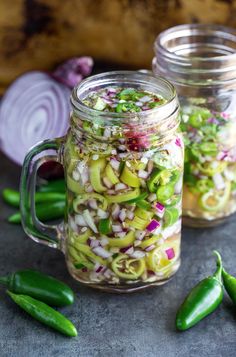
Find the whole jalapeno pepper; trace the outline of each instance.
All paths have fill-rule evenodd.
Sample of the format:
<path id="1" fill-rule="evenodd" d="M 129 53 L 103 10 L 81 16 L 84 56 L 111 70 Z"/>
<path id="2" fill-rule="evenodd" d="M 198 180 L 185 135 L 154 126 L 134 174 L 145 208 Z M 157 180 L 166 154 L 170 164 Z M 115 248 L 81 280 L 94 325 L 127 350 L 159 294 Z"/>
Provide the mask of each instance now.
<path id="1" fill-rule="evenodd" d="M 42 222 L 47 221 L 55 219 L 61 218 L 64 216 L 65 206 L 65 201 L 56 201 L 58 202 L 53 202 L 36 204 L 36 214 L 39 220 L 44 221 Z M 16 213 L 12 215 L 8 218 L 8 222 L 11 223 L 17 224 L 21 223 L 21 217 L 20 212 L 16 212 Z"/>
<path id="2" fill-rule="evenodd" d="M 208 277 L 204 279 L 195 286 L 190 292 L 180 307 L 177 313 L 176 318 L 176 328 L 179 330 L 186 330 L 195 325 L 205 317 L 215 310 L 219 306 L 223 299 L 223 288 L 221 276 L 222 272 L 222 266 L 218 266 L 216 271 L 213 275 Z"/>
<path id="3" fill-rule="evenodd" d="M 0 284 L 6 285 L 8 290 L 16 294 L 24 294 L 40 300 L 50 305 L 59 307 L 62 306 L 71 305 L 74 301 L 74 294 L 70 287 L 58 280 L 50 276 L 44 274 L 40 272 L 32 270 L 21 270 L 7 276 L 5 277 L 0 277 Z"/>
<path id="4" fill-rule="evenodd" d="M 36 192 L 35 195 L 35 202 L 37 203 L 50 202 L 64 201 L 65 199 L 65 195 L 64 193 L 56 192 Z M 12 206 L 17 207 L 19 207 L 20 203 L 20 194 L 18 191 L 8 188 L 7 188 L 3 190 L 2 194 L 4 201 Z"/>
<path id="5" fill-rule="evenodd" d="M 236 304 L 236 278 L 226 272 L 222 265 L 222 260 L 220 254 L 216 251 L 214 251 L 218 259 L 217 260 L 217 265 L 218 267 L 222 267 L 222 274 L 223 282 L 225 289 L 230 297 L 234 304 Z"/>
<path id="6" fill-rule="evenodd" d="M 77 331 L 75 327 L 70 320 L 69 320 L 63 315 L 46 304 L 29 296 L 25 295 L 20 295 L 12 293 L 9 291 L 7 291 L 8 294 L 14 302 L 30 315 L 42 323 L 66 335 L 66 336 L 73 337 L 77 336 Z"/>
<path id="7" fill-rule="evenodd" d="M 65 181 L 64 179 L 57 179 L 59 180 L 48 181 L 48 183 L 40 186 L 39 189 L 40 192 L 56 192 L 65 193 L 66 190 Z"/>

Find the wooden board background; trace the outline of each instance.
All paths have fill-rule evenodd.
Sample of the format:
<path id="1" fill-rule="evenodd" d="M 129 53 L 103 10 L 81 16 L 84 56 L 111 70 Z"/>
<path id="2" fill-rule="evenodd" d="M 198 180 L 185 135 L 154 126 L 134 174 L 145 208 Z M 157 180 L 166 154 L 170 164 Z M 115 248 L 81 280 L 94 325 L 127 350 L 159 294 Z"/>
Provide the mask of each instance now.
<path id="1" fill-rule="evenodd" d="M 153 43 L 157 34 L 164 29 L 177 24 L 195 22 L 225 24 L 232 27 L 236 26 L 236 0 L 0 0 L 0 93 L 15 78 L 20 74 L 30 69 L 50 69 L 65 59 L 76 55 L 91 55 L 97 60 L 103 60 L 135 68 L 150 67 L 153 51 Z"/>

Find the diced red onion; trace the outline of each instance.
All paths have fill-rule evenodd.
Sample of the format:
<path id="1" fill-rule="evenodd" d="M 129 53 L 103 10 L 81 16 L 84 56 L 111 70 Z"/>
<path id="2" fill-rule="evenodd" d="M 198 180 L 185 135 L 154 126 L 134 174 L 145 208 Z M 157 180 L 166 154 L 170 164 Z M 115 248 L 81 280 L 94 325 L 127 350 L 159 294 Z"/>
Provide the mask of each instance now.
<path id="1" fill-rule="evenodd" d="M 138 177 L 145 179 L 149 176 L 149 173 L 147 171 L 143 170 L 139 170 L 138 173 Z"/>
<path id="2" fill-rule="evenodd" d="M 104 266 L 100 265 L 95 269 L 96 274 L 97 273 L 100 273 L 104 271 L 105 271 L 106 268 Z"/>
<path id="3" fill-rule="evenodd" d="M 120 162 L 117 160 L 113 158 L 110 160 L 110 164 L 112 167 L 113 168 L 117 171 L 118 171 L 120 166 Z"/>
<path id="4" fill-rule="evenodd" d="M 127 218 L 130 220 L 133 220 L 134 218 L 134 212 L 133 212 L 129 210 L 128 212 L 127 210 L 126 216 L 127 214 Z"/>
<path id="5" fill-rule="evenodd" d="M 219 153 L 216 158 L 218 158 L 216 159 L 222 161 L 225 160 L 228 156 L 228 151 L 223 151 Z"/>
<path id="6" fill-rule="evenodd" d="M 88 268 L 84 267 L 81 269 L 83 273 L 84 273 L 88 272 Z"/>
<path id="7" fill-rule="evenodd" d="M 108 127 L 107 126 L 104 130 L 104 134 L 103 135 L 108 138 L 111 137 L 111 129 Z"/>
<path id="8" fill-rule="evenodd" d="M 119 232 L 115 235 L 118 237 L 123 238 L 126 234 L 126 232 L 122 231 L 124 232 Z"/>
<path id="9" fill-rule="evenodd" d="M 89 193 L 93 192 L 93 187 L 90 185 L 86 186 L 85 185 L 85 190 L 88 194 Z"/>
<path id="10" fill-rule="evenodd" d="M 123 183 L 117 183 L 115 186 L 115 190 L 118 191 L 123 190 L 127 188 L 127 187 L 128 186 Z"/>
<path id="11" fill-rule="evenodd" d="M 83 213 L 83 216 L 85 221 L 90 228 L 96 233 L 98 233 L 98 231 L 93 219 L 93 218 L 90 213 L 89 210 L 86 209 Z"/>
<path id="12" fill-rule="evenodd" d="M 100 246 L 100 242 L 96 239 L 92 239 L 92 237 L 90 237 L 87 242 L 88 242 L 88 243 L 91 248 L 95 248 Z"/>
<path id="13" fill-rule="evenodd" d="M 106 187 L 110 189 L 113 185 L 107 177 L 105 177 L 104 176 L 103 181 L 106 186 Z"/>
<path id="14" fill-rule="evenodd" d="M 151 232 L 155 230 L 160 227 L 160 223 L 156 220 L 155 219 L 151 220 L 151 221 L 146 228 L 146 231 L 147 229 L 150 233 Z"/>
<path id="15" fill-rule="evenodd" d="M 108 279 L 113 275 L 113 273 L 110 269 L 106 269 L 103 275 Z"/>
<path id="16" fill-rule="evenodd" d="M 230 181 L 234 181 L 235 179 L 235 174 L 233 173 L 234 172 L 226 168 L 224 171 L 224 175 L 226 179 Z"/>
<path id="17" fill-rule="evenodd" d="M 221 190 L 225 188 L 225 183 L 223 178 L 221 174 L 219 173 L 215 173 L 217 174 L 214 174 L 212 178 L 216 188 L 218 189 L 216 190 Z"/>
<path id="18" fill-rule="evenodd" d="M 135 232 L 135 238 L 139 240 L 141 240 L 145 237 L 146 233 L 145 231 L 137 230 Z"/>
<path id="19" fill-rule="evenodd" d="M 112 210 L 112 217 L 115 219 L 117 219 L 119 215 L 120 211 L 120 208 L 118 204 L 116 202 L 114 205 L 113 203 Z"/>
<path id="20" fill-rule="evenodd" d="M 120 249 L 120 252 L 123 253 L 127 254 L 131 254 L 135 251 L 134 250 L 133 246 L 127 246 L 129 247 L 124 247 Z"/>
<path id="21" fill-rule="evenodd" d="M 118 225 L 112 225 L 112 229 L 114 233 L 118 233 L 122 232 L 122 226 Z"/>
<path id="22" fill-rule="evenodd" d="M 135 240 L 134 243 L 134 247 L 136 247 L 140 245 L 141 244 L 141 240 Z"/>
<path id="23" fill-rule="evenodd" d="M 100 240 L 100 244 L 103 246 L 106 246 L 109 242 L 107 238 L 105 237 L 104 237 Z"/>
<path id="24" fill-rule="evenodd" d="M 74 219 L 76 224 L 80 226 L 86 226 L 86 222 L 83 216 L 78 214 L 76 214 Z"/>
<path id="25" fill-rule="evenodd" d="M 175 143 L 176 146 L 181 147 L 182 147 L 181 139 L 180 138 L 176 138 Z"/>
<path id="26" fill-rule="evenodd" d="M 139 101 L 145 103 L 145 102 L 149 102 L 151 99 L 151 97 L 147 95 L 144 96 L 140 98 L 139 97 Z"/>
<path id="27" fill-rule="evenodd" d="M 170 249 L 165 250 L 166 256 L 167 254 L 168 260 L 169 260 L 173 259 L 175 256 L 175 252 L 173 248 L 168 248 Z"/>
<path id="28" fill-rule="evenodd" d="M 120 211 L 119 218 L 122 223 L 126 218 L 126 209 L 123 209 Z"/>
<path id="29" fill-rule="evenodd" d="M 74 219 L 71 217 L 69 219 L 69 225 L 72 230 L 76 232 L 77 232 L 78 228 L 76 224 Z"/>
<path id="30" fill-rule="evenodd" d="M 18 164 L 22 164 L 26 154 L 33 145 L 42 140 L 63 136 L 67 131 L 69 124 L 69 120 L 70 107 L 69 100 L 71 91 L 68 86 L 59 82 L 66 82 L 70 87 L 72 80 L 76 79 L 76 84 L 84 77 L 85 73 L 90 73 L 92 66 L 92 59 L 90 59 L 89 70 L 85 70 L 85 64 L 81 58 L 66 62 L 64 65 L 68 70 L 68 77 L 62 76 L 61 67 L 52 74 L 36 71 L 29 72 L 18 77 L 10 86 L 1 100 L 0 113 L 0 139 L 2 151 L 11 159 Z M 71 76 L 71 68 L 73 72 L 75 68 L 70 67 L 74 61 L 80 61 L 80 67 L 76 67 L 77 74 L 73 73 L 73 79 Z"/>
<path id="31" fill-rule="evenodd" d="M 109 215 L 109 213 L 99 208 L 98 207 L 97 213 L 98 217 L 103 219 L 108 217 Z"/>
<path id="32" fill-rule="evenodd" d="M 112 254 L 103 248 L 104 247 L 98 246 L 100 247 L 96 247 L 91 250 L 97 255 L 105 259 L 109 258 Z"/>
<path id="33" fill-rule="evenodd" d="M 154 206 L 157 211 L 158 215 L 161 217 L 163 217 L 165 210 L 165 206 L 158 202 L 154 203 Z"/>
<path id="34" fill-rule="evenodd" d="M 155 245 L 153 244 L 145 248 L 145 251 L 149 252 L 150 251 L 154 249 L 155 247 Z"/>
<path id="35" fill-rule="evenodd" d="M 151 193 L 148 197 L 149 198 L 147 198 L 149 202 L 152 202 L 156 200 L 156 194 L 155 193 Z"/>
<path id="36" fill-rule="evenodd" d="M 139 250 L 134 251 L 131 255 L 130 253 L 130 256 L 136 259 L 140 259 L 144 257 L 145 255 L 145 253 Z"/>
<path id="37" fill-rule="evenodd" d="M 95 210 L 98 208 L 97 203 L 98 202 L 94 199 L 89 199 L 88 202 L 89 207 Z"/>

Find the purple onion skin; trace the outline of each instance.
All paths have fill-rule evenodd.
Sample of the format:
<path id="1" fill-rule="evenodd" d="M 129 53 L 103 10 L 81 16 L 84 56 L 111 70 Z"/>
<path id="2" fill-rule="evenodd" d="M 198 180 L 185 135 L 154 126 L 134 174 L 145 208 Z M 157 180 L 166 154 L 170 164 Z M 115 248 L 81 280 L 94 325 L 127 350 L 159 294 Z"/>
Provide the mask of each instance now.
<path id="1" fill-rule="evenodd" d="M 52 77 L 56 80 L 64 84 L 70 88 L 74 88 L 77 84 L 81 82 L 83 78 L 91 74 L 92 69 L 94 63 L 92 58 L 87 56 L 82 56 L 84 57 L 78 57 L 72 58 L 63 63 L 57 67 L 55 71 L 52 72 Z"/>

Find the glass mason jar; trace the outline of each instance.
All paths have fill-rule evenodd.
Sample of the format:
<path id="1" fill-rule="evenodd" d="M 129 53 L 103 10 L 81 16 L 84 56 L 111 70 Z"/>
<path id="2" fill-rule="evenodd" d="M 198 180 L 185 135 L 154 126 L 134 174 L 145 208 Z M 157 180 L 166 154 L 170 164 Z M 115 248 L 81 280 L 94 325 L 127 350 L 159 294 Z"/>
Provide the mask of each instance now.
<path id="1" fill-rule="evenodd" d="M 65 254 L 68 270 L 76 280 L 92 287 L 114 292 L 127 292 L 165 283 L 177 270 L 180 264 L 181 212 L 181 203 L 183 168 L 183 142 L 179 127 L 179 105 L 175 89 L 167 80 L 137 72 L 110 72 L 93 76 L 85 80 L 72 92 L 71 101 L 72 107 L 70 127 L 66 137 L 42 143 L 32 149 L 27 156 L 24 163 L 21 182 L 21 209 L 23 224 L 26 233 L 34 240 L 62 250 Z M 67 205 L 64 222 L 57 226 L 47 226 L 39 221 L 35 214 L 34 190 L 36 170 L 41 163 L 52 158 L 62 163 L 65 173 L 67 192 Z M 165 98 L 165 104 L 146 111 L 123 113 L 101 111 L 88 107 L 84 101 L 90 93 L 107 87 L 132 88 L 151 92 Z M 53 157 L 52 150 L 57 151 Z"/>
<path id="2" fill-rule="evenodd" d="M 154 45 L 155 55 L 153 62 L 153 74 L 163 75 L 175 85 L 180 99 L 181 109 L 181 126 L 184 133 L 185 143 L 185 164 L 183 206 L 183 221 L 188 225 L 197 227 L 212 226 L 222 222 L 230 215 L 236 211 L 236 31 L 226 27 L 211 25 L 181 25 L 169 29 L 161 33 L 157 38 Z"/>

